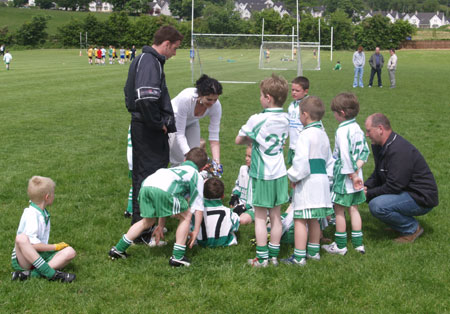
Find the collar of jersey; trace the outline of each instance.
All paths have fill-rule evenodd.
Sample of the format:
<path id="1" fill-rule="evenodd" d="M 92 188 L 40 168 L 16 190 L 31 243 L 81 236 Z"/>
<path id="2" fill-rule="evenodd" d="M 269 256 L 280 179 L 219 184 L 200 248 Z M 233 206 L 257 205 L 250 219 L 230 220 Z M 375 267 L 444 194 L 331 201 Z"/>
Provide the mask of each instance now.
<path id="1" fill-rule="evenodd" d="M 222 201 L 221 199 L 206 199 L 205 197 L 204 202 L 205 207 L 216 207 L 223 206 Z"/>
<path id="2" fill-rule="evenodd" d="M 265 108 L 263 111 L 263 113 L 268 112 L 283 112 L 283 108 Z"/>
<path id="3" fill-rule="evenodd" d="M 34 203 L 35 202 L 30 201 L 30 205 L 36 209 L 41 213 L 44 218 L 46 224 L 48 224 L 48 222 L 50 218 L 50 214 L 44 207 L 44 210 L 42 210 L 39 206 Z"/>
<path id="4" fill-rule="evenodd" d="M 309 95 L 306 95 L 302 98 L 294 101 L 294 108 L 297 108 L 302 101 L 306 99 Z"/>
<path id="5" fill-rule="evenodd" d="M 182 165 L 186 165 L 190 166 L 194 168 L 198 171 L 198 169 L 197 165 L 193 162 L 189 160 L 187 160 L 183 162 Z"/>
<path id="6" fill-rule="evenodd" d="M 355 118 L 352 119 L 344 121 L 343 122 L 339 124 L 338 128 L 351 124 L 351 123 L 355 123 L 356 122 Z"/>
<path id="7" fill-rule="evenodd" d="M 322 127 L 322 122 L 320 121 L 315 121 L 305 126 L 304 129 L 311 128 L 311 127 L 322 128 L 323 126 Z"/>

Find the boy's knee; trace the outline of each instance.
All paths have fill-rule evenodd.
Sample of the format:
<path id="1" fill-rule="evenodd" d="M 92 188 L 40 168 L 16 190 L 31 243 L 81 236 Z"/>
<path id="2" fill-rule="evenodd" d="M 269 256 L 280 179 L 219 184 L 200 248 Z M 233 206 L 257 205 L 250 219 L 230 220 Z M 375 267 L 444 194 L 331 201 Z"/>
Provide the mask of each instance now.
<path id="1" fill-rule="evenodd" d="M 62 251 L 64 254 L 65 259 L 69 261 L 76 257 L 76 252 L 73 248 L 69 246 L 69 247 L 64 248 Z"/>
<path id="2" fill-rule="evenodd" d="M 250 215 L 243 213 L 242 215 L 241 213 L 240 220 L 240 224 L 243 225 L 250 224 L 252 221 L 252 219 Z"/>
<path id="3" fill-rule="evenodd" d="M 176 218 L 180 220 L 181 221 L 186 220 L 186 219 L 190 220 L 192 216 L 191 212 L 189 210 L 187 211 L 186 211 L 176 215 Z"/>
<path id="4" fill-rule="evenodd" d="M 29 243 L 29 239 L 27 235 L 22 233 L 22 234 L 17 235 L 15 241 L 16 245 L 20 246 L 19 247 L 25 244 Z"/>

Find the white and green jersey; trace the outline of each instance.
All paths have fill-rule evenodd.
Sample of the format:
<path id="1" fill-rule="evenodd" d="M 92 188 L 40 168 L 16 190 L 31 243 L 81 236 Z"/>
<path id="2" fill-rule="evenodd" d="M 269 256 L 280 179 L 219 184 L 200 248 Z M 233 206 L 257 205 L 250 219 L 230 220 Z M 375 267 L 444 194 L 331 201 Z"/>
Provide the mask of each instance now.
<path id="1" fill-rule="evenodd" d="M 239 175 L 235 183 L 235 187 L 233 189 L 232 194 L 235 194 L 239 196 L 240 204 L 241 204 L 245 205 L 247 209 L 251 208 L 251 198 L 252 200 L 251 194 L 252 196 L 251 180 L 249 180 L 249 169 L 247 165 L 244 165 L 240 167 Z"/>
<path id="2" fill-rule="evenodd" d="M 356 160 L 360 160 L 367 162 L 369 154 L 369 150 L 364 133 L 354 119 L 341 122 L 336 131 L 335 140 L 335 146 L 333 154 L 335 161 L 333 173 L 334 175 L 333 191 L 340 194 L 348 194 L 360 191 L 361 190 L 354 190 L 352 181 L 347 175 L 353 173 L 357 170 Z M 363 179 L 362 169 L 358 172 L 358 176 Z"/>
<path id="3" fill-rule="evenodd" d="M 49 237 L 50 231 L 50 215 L 46 209 L 43 210 L 36 205 L 32 202 L 30 202 L 30 206 L 24 209 L 19 225 L 17 232 L 17 235 L 22 234 L 26 234 L 29 239 L 31 244 L 37 244 L 39 243 L 48 244 Z"/>
<path id="4" fill-rule="evenodd" d="M 142 184 L 142 190 L 146 187 L 155 187 L 168 193 L 186 198 L 189 198 L 189 206 L 192 213 L 197 210 L 202 211 L 204 210 L 203 199 L 203 190 L 204 182 L 197 169 L 197 166 L 191 161 L 185 161 L 183 164 L 177 167 L 169 168 L 161 168 L 144 180 Z"/>
<path id="5" fill-rule="evenodd" d="M 129 170 L 131 170 L 133 169 L 132 152 L 132 148 L 131 131 L 131 126 L 130 124 L 128 131 L 128 135 L 127 152 L 127 158 Z"/>
<path id="6" fill-rule="evenodd" d="M 230 209 L 230 208 L 223 206 L 221 199 L 205 199 L 204 203 L 205 209 L 203 213 L 203 219 L 200 230 L 197 237 L 198 245 L 206 247 L 218 247 L 236 245 L 237 243 L 237 239 L 234 232 L 238 231 L 239 225 L 239 216 Z"/>
<path id="7" fill-rule="evenodd" d="M 323 208 L 332 208 L 331 200 L 330 187 L 326 169 L 332 158 L 330 146 L 328 137 L 323 128 L 321 121 L 317 121 L 307 125 L 299 135 L 295 151 L 292 167 L 287 171 L 290 181 L 297 183 L 294 190 L 292 206 L 294 210 L 299 210 Z"/>
<path id="8" fill-rule="evenodd" d="M 239 132 L 239 136 L 249 136 L 253 141 L 251 163 L 249 175 L 253 178 L 267 180 L 272 180 L 280 178 L 286 175 L 286 168 L 283 153 L 283 147 L 287 138 L 289 130 L 289 121 L 288 114 L 284 112 L 282 108 L 266 108 L 263 113 L 252 115 L 244 126 L 242 126 Z"/>
<path id="9" fill-rule="evenodd" d="M 288 108 L 289 122 L 289 148 L 293 150 L 295 150 L 295 148 L 297 140 L 299 133 L 303 130 L 303 126 L 300 120 L 300 104 L 303 100 L 307 98 L 309 96 L 305 96 L 305 97 L 299 100 L 292 101 Z"/>

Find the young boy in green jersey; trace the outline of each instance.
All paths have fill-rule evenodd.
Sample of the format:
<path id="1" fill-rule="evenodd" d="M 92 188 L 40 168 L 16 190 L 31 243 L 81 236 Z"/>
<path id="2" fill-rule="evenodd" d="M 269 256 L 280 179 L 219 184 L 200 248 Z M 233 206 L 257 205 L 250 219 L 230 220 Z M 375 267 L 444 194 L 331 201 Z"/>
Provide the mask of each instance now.
<path id="1" fill-rule="evenodd" d="M 237 238 L 235 234 L 238 230 L 239 226 L 239 216 L 229 208 L 223 205 L 222 200 L 223 199 L 225 190 L 223 182 L 219 179 L 215 177 L 205 180 L 204 189 L 204 205 L 203 220 L 200 231 L 197 236 L 198 244 L 203 247 L 208 247 L 212 248 L 217 247 L 224 247 L 238 244 L 237 243 Z"/>
<path id="2" fill-rule="evenodd" d="M 282 233 L 282 226 L 280 214 L 280 206 L 288 201 L 288 189 L 286 167 L 284 162 L 283 149 L 289 130 L 289 117 L 283 110 L 283 105 L 286 100 L 289 89 L 287 81 L 281 77 L 274 74 L 272 76 L 263 80 L 260 85 L 260 103 L 264 109 L 262 113 L 251 116 L 246 124 L 242 126 L 235 140 L 236 144 L 252 144 L 252 150 L 251 163 L 249 175 L 252 181 L 252 204 L 255 210 L 256 258 L 248 260 L 248 263 L 254 267 L 266 267 L 270 261 L 273 265 L 278 265 L 278 257 L 280 249 L 280 241 Z M 268 209 L 271 226 L 271 232 L 269 245 L 267 245 L 267 230 L 266 224 Z"/>
<path id="3" fill-rule="evenodd" d="M 359 112 L 359 103 L 355 95 L 351 93 L 341 93 L 334 98 L 331 103 L 331 108 L 337 121 L 340 122 L 335 137 L 335 146 L 333 154 L 335 161 L 333 172 L 334 177 L 332 191 L 332 199 L 336 216 L 336 225 L 335 242 L 329 245 L 322 245 L 323 249 L 332 254 L 346 255 L 347 251 L 347 240 L 345 210 L 348 210 L 351 219 L 352 231 L 352 242 L 354 249 L 362 254 L 366 253 L 363 243 L 362 222 L 360 214 L 358 210 L 358 205 L 365 202 L 362 167 L 367 161 L 369 154 L 369 150 L 364 133 L 356 122 L 355 118 Z"/>
<path id="4" fill-rule="evenodd" d="M 193 148 L 188 152 L 184 163 L 177 167 L 169 168 L 161 168 L 144 180 L 138 198 L 142 220 L 132 225 L 128 231 L 110 251 L 109 255 L 112 259 L 127 258 L 126 250 L 141 233 L 153 226 L 158 218 L 158 226 L 154 229 L 153 234 L 157 245 L 164 236 L 163 232 L 166 218 L 172 216 L 180 220 L 176 233 L 176 240 L 173 249 L 173 254 L 169 260 L 169 264 L 174 267 L 183 266 L 190 266 L 190 261 L 185 257 L 186 245 L 192 215 L 195 211 L 195 227 L 190 236 L 189 246 L 192 248 L 199 232 L 204 210 L 203 197 L 203 179 L 199 173 L 207 163 L 207 154 L 203 149 Z"/>
<path id="5" fill-rule="evenodd" d="M 54 194 L 55 184 L 53 180 L 47 177 L 33 176 L 28 183 L 28 195 L 30 199 L 30 203 L 29 207 L 25 208 L 20 221 L 15 242 L 15 247 L 12 254 L 12 264 L 14 271 L 12 274 L 12 280 L 27 280 L 30 276 L 37 277 L 44 277 L 50 280 L 55 280 L 65 282 L 72 282 L 75 278 L 75 274 L 67 273 L 58 270 L 65 267 L 76 255 L 75 250 L 66 243 L 62 242 L 55 244 L 48 244 L 50 229 L 50 215 L 46 208 L 52 204 L 54 200 Z"/>

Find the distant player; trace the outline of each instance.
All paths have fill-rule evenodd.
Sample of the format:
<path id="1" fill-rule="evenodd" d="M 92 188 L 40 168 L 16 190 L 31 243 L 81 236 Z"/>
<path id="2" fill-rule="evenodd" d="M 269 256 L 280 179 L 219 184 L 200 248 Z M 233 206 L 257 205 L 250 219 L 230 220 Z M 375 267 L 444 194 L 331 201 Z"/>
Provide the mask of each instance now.
<path id="1" fill-rule="evenodd" d="M 204 190 L 204 204 L 203 221 L 201 225 L 200 231 L 197 236 L 198 244 L 203 247 L 218 247 L 236 245 L 237 243 L 237 238 L 235 234 L 239 227 L 239 216 L 221 203 L 224 196 L 224 184 L 219 178 L 211 178 L 205 181 Z"/>
<path id="2" fill-rule="evenodd" d="M 76 255 L 75 250 L 66 243 L 62 242 L 55 244 L 48 244 L 50 232 L 50 215 L 47 209 L 54 201 L 55 182 L 48 177 L 34 176 L 28 181 L 28 188 L 27 192 L 30 199 L 30 203 L 28 207 L 24 209 L 19 225 L 15 242 L 15 247 L 12 253 L 12 264 L 14 271 L 12 274 L 12 280 L 25 280 L 31 277 L 43 277 L 53 281 L 72 282 L 76 278 L 75 274 L 67 273 L 58 270 L 65 267 Z"/>
<path id="3" fill-rule="evenodd" d="M 106 50 L 102 45 L 101 50 L 101 65 L 105 65 L 106 54 Z"/>
<path id="4" fill-rule="evenodd" d="M 94 51 L 92 47 L 93 46 L 90 46 L 87 53 L 88 55 L 88 61 L 90 65 L 93 65 L 93 57 Z"/>
<path id="5" fill-rule="evenodd" d="M 97 49 L 96 54 L 96 63 L 97 65 L 101 65 L 102 55 L 102 51 L 101 49 Z"/>
<path id="6" fill-rule="evenodd" d="M 110 44 L 108 52 L 109 60 L 109 64 L 113 64 L 113 53 L 114 51 L 112 46 Z"/>
<path id="7" fill-rule="evenodd" d="M 124 64 L 125 62 L 125 50 L 122 46 L 122 48 L 120 48 L 120 58 L 119 62 L 120 64 Z"/>
<path id="8" fill-rule="evenodd" d="M 337 63 L 334 68 L 334 70 L 341 70 L 342 69 L 342 65 L 341 67 L 340 61 L 337 61 Z"/>
<path id="9" fill-rule="evenodd" d="M 10 68 L 10 63 L 12 59 L 12 55 L 10 54 L 8 50 L 6 50 L 6 52 L 3 57 L 3 61 L 5 62 L 6 70 L 9 70 Z"/>
<path id="10" fill-rule="evenodd" d="M 136 49 L 134 44 L 131 49 L 131 54 L 130 61 L 133 61 L 135 59 Z"/>

